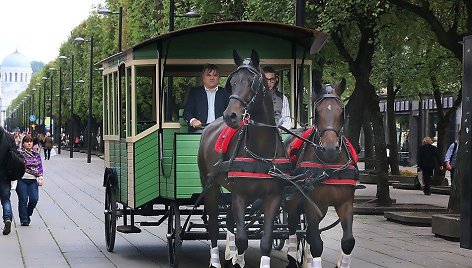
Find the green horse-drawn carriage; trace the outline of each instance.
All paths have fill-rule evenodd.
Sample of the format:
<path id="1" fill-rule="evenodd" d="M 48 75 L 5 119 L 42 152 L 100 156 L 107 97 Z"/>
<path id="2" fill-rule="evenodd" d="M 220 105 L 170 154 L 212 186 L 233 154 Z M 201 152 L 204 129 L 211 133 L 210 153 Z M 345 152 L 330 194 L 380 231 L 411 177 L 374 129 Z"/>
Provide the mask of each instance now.
<path id="1" fill-rule="evenodd" d="M 103 69 L 103 122 L 105 153 L 105 170 L 104 184 L 106 188 L 105 207 L 105 227 L 107 250 L 113 251 L 117 231 L 124 233 L 139 233 L 144 226 L 157 226 L 167 220 L 168 226 L 169 263 L 174 267 L 178 266 L 178 257 L 182 240 L 208 239 L 204 221 L 195 221 L 193 216 L 189 224 L 182 228 L 181 215 L 203 215 L 203 208 L 194 205 L 202 191 L 197 161 L 200 134 L 187 133 L 187 124 L 181 117 L 186 95 L 191 87 L 198 84 L 202 66 L 209 62 L 219 67 L 222 78 L 228 76 L 235 68 L 232 52 L 235 48 L 240 55 L 249 56 L 252 48 L 259 53 L 262 66 L 272 65 L 278 72 L 280 89 L 288 97 L 293 119 L 292 126 L 308 121 L 312 114 L 310 102 L 311 74 L 311 61 L 306 59 L 311 52 L 316 52 L 328 37 L 305 28 L 275 23 L 242 21 L 208 24 L 164 34 L 136 45 L 123 52 L 111 56 L 101 62 Z M 152 221 L 135 221 L 136 216 L 154 216 Z M 287 236 L 279 225 L 279 235 L 275 234 L 275 238 L 283 239 Z M 117 218 L 122 218 L 122 223 L 117 227 Z M 253 237 L 257 238 L 257 230 Z"/>

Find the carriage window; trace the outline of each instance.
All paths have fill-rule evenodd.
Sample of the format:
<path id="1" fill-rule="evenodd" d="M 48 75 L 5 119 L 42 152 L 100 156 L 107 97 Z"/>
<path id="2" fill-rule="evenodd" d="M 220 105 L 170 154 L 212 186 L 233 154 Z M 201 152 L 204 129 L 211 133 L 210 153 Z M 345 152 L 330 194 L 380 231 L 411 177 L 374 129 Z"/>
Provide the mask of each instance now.
<path id="1" fill-rule="evenodd" d="M 157 123 L 156 116 L 156 65 L 150 65 L 148 66 L 136 66 L 135 90 L 136 114 L 136 134 L 138 134 L 152 126 Z"/>
<path id="2" fill-rule="evenodd" d="M 167 76 L 164 81 L 164 93 L 163 98 L 164 106 L 165 122 L 179 122 L 179 118 L 184 116 L 182 115 L 185 104 L 186 98 L 191 88 L 200 85 L 202 80 L 195 77 L 175 77 L 171 80 Z M 172 86 L 170 86 L 170 81 L 172 81 Z"/>

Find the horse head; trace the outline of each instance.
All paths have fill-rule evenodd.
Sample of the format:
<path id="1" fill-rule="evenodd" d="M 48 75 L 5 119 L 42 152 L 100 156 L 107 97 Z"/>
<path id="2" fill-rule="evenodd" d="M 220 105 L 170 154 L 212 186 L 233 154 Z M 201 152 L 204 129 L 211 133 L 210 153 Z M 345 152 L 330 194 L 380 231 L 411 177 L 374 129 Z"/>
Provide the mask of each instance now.
<path id="1" fill-rule="evenodd" d="M 223 119 L 227 125 L 233 128 L 238 128 L 250 109 L 255 100 L 260 88 L 263 88 L 263 80 L 261 70 L 259 65 L 260 61 L 259 57 L 256 51 L 252 50 L 250 59 L 242 59 L 234 49 L 233 54 L 234 61 L 238 68 L 228 77 L 225 88 L 231 93 L 229 103 L 223 114 Z"/>
<path id="2" fill-rule="evenodd" d="M 326 85 L 323 87 L 314 87 L 314 116 L 316 128 L 315 139 L 319 143 L 321 154 L 326 161 L 331 162 L 335 161 L 341 151 L 341 147 L 343 140 L 344 114 L 344 105 L 340 97 L 344 91 L 346 86 L 346 80 L 342 79 L 340 83 L 334 87 L 331 85 Z"/>

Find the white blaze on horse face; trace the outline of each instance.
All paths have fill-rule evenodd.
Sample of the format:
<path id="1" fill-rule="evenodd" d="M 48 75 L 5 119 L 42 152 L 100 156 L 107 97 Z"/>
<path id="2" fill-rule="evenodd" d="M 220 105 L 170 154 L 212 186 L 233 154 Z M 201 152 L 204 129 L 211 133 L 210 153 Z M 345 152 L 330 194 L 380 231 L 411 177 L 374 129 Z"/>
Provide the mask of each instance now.
<path id="1" fill-rule="evenodd" d="M 327 108 L 330 112 L 332 109 L 330 103 Z"/>

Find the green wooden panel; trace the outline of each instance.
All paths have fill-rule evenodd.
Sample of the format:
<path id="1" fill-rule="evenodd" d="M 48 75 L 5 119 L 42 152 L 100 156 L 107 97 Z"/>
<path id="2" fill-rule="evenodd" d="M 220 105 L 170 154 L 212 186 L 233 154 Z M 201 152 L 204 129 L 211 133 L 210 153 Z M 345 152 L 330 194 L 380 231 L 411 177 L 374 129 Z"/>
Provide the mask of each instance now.
<path id="1" fill-rule="evenodd" d="M 120 182 L 121 186 L 120 195 L 120 201 L 123 203 L 128 204 L 128 175 L 127 170 L 128 170 L 127 166 L 128 162 L 127 143 L 124 141 L 119 141 L 115 147 L 118 151 L 117 160 L 119 161 L 120 169 Z"/>
<path id="2" fill-rule="evenodd" d="M 197 162 L 197 155 L 200 144 L 200 135 L 188 134 L 181 133 L 175 135 L 176 143 L 176 170 L 177 198 L 189 198 L 196 193 L 201 193 L 202 189 L 200 179 L 199 170 Z"/>
<path id="3" fill-rule="evenodd" d="M 170 199 L 175 199 L 174 192 L 174 134 L 180 131 L 179 129 L 163 129 L 163 158 L 162 162 L 159 162 L 159 171 L 161 182 L 161 190 L 165 190 L 162 193 L 163 197 Z M 163 165 L 164 172 L 163 173 L 161 165 Z"/>
<path id="4" fill-rule="evenodd" d="M 158 197 L 159 195 L 159 189 L 158 185 L 159 183 L 158 160 L 158 140 L 157 131 L 155 131 L 134 144 L 134 155 L 135 195 L 135 207 L 138 207 Z"/>
<path id="5" fill-rule="evenodd" d="M 154 173 L 159 171 L 157 171 L 158 167 L 156 163 L 155 165 L 150 165 L 144 166 L 139 169 L 136 169 L 135 172 L 135 177 L 139 177 L 144 176 L 149 173 Z M 142 180 L 138 180 L 137 179 L 136 184 L 140 184 L 138 183 Z"/>

